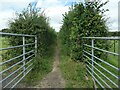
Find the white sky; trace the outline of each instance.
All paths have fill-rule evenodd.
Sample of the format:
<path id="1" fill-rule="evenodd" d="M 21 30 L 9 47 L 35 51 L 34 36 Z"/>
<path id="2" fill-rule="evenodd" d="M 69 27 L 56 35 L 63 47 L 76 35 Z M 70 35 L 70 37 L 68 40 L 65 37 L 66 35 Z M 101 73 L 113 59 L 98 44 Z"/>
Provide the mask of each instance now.
<path id="1" fill-rule="evenodd" d="M 38 2 L 37 7 L 41 7 L 45 9 L 46 16 L 47 15 L 50 19 L 50 25 L 55 28 L 56 31 L 59 31 L 59 29 L 62 24 L 61 25 L 62 21 L 62 14 L 63 14 L 69 10 L 67 5 L 66 7 L 65 4 L 67 1 L 70 2 L 70 0 L 38 0 Z M 4 28 L 7 28 L 8 26 L 8 22 L 13 18 L 15 18 L 15 13 L 16 11 L 19 12 L 21 11 L 28 6 L 28 4 L 32 1 L 36 1 L 34 0 L 0 0 L 0 30 Z M 110 17 L 109 22 L 110 22 L 108 26 L 109 26 L 111 31 L 119 30 L 118 29 L 118 0 L 109 0 L 109 3 L 103 8 L 106 8 L 110 10 L 106 13 L 107 17 Z M 101 0 L 104 2 L 107 0 Z"/>

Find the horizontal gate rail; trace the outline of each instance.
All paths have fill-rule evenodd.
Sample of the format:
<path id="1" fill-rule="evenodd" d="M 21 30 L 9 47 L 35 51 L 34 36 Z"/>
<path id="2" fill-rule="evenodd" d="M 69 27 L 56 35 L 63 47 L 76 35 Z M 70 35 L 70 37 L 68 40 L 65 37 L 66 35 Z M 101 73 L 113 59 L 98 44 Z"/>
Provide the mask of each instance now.
<path id="1" fill-rule="evenodd" d="M 89 46 L 91 45 L 84 44 L 84 46 L 96 49 L 97 50 L 111 54 L 118 56 L 120 54 L 112 52 L 105 50 L 95 47 Z"/>
<path id="2" fill-rule="evenodd" d="M 83 42 L 83 57 L 85 60 L 87 65 L 86 66 L 88 72 L 92 77 L 95 82 L 96 80 L 97 85 L 98 85 L 102 88 L 118 88 L 120 89 L 119 85 L 120 83 L 120 77 L 119 79 L 120 75 L 119 77 L 120 73 L 120 68 L 118 65 L 117 67 L 114 65 L 108 62 L 107 60 L 101 59 L 101 57 L 96 56 L 95 53 L 99 51 L 99 52 L 104 53 L 106 53 L 106 55 L 113 55 L 113 56 L 118 58 L 119 59 L 114 59 L 119 64 L 120 54 L 119 49 L 117 54 L 117 51 L 116 53 L 114 48 L 114 51 L 114 52 L 107 50 L 105 50 L 101 48 L 98 45 L 96 48 L 95 44 L 96 46 L 96 41 L 98 42 L 102 40 L 106 42 L 109 40 L 110 42 L 114 41 L 115 44 L 115 40 L 119 43 L 120 43 L 120 37 L 84 37 L 82 38 Z M 111 71 L 111 69 L 113 70 L 114 68 L 114 72 Z M 119 44 L 117 45 L 120 47 Z M 88 45 L 90 44 L 91 42 L 91 45 Z M 104 65 L 104 66 L 101 65 L 105 64 Z M 113 47 L 115 48 L 115 46 Z M 106 68 L 105 66 L 106 64 Z M 109 66 L 109 70 L 108 68 Z M 111 78 L 112 76 L 112 80 Z M 114 77 L 114 81 L 113 79 Z M 88 43 L 89 41 L 89 44 Z M 90 49 L 87 49 L 88 48 Z"/>
<path id="3" fill-rule="evenodd" d="M 93 60 L 94 63 L 106 71 L 110 74 L 114 76 L 114 77 L 118 79 L 118 77 L 108 70 L 102 66 L 98 63 L 94 61 Z M 92 57 L 96 57 L 91 55 L 91 54 L 85 51 L 84 52 L 84 53 L 88 53 L 87 54 L 92 56 Z M 114 68 L 118 70 L 118 68 L 115 68 L 113 65 Z M 111 66 L 112 66 L 112 65 L 111 64 Z"/>
<path id="4" fill-rule="evenodd" d="M 81 37 L 84 39 L 88 39 L 95 40 L 93 39 L 98 40 L 96 39 L 101 40 L 120 40 L 120 37 Z"/>
<path id="5" fill-rule="evenodd" d="M 8 48 L 4 48 L 0 49 L 0 51 L 11 49 L 18 48 L 26 46 L 35 45 L 35 43 L 31 43 L 29 44 L 21 45 L 9 47 Z"/>
<path id="6" fill-rule="evenodd" d="M 12 46 L 5 48 L 0 48 L 0 51 L 9 50 L 17 48 L 21 48 L 22 51 L 23 49 L 23 53 L 19 55 L 8 60 L 7 60 L 0 62 L 0 67 L 2 67 L 4 65 L 8 64 L 9 62 L 16 61 L 17 62 L 12 65 L 1 71 L 0 72 L 0 76 L 1 76 L 7 71 L 13 68 L 14 67 L 19 65 L 19 67 L 15 70 L 11 72 L 6 76 L 0 80 L 0 84 L 2 84 L 2 88 L 13 88 L 28 74 L 32 69 L 32 67 L 33 63 L 32 65 L 33 59 L 33 57 L 35 57 L 37 53 L 37 37 L 36 35 L 32 35 L 20 34 L 8 33 L 0 32 L 0 36 L 2 39 L 2 36 L 15 36 L 19 38 L 20 37 L 22 37 L 23 43 L 23 45 Z M 31 43 L 25 44 L 25 37 L 30 38 L 34 38 L 34 43 Z M 34 48 L 34 49 L 27 52 L 26 52 L 25 48 L 26 50 L 26 46 L 33 46 Z M 13 77 L 14 77 L 14 78 L 8 81 L 7 80 L 12 77 Z M 17 61 L 15 60 L 21 59 L 19 58 L 23 58 L 21 60 Z M 5 82 L 6 80 L 7 82 L 6 84 Z M 27 58 L 26 56 L 27 54 Z M 18 75 L 15 75 L 16 74 Z M 3 84 L 4 83 L 4 86 Z"/>
<path id="7" fill-rule="evenodd" d="M 94 68 L 95 69 L 104 77 L 114 85 L 117 87 L 119 86 L 116 84 L 111 80 L 103 73 L 98 69 L 94 66 L 93 66 Z M 92 66 L 92 64 L 89 63 L 89 61 L 87 61 L 88 64 Z"/>
<path id="8" fill-rule="evenodd" d="M 0 63 L 0 66 L 4 64 L 8 63 L 21 57 L 30 53 L 34 52 L 34 50 L 32 50 L 24 54 L 22 54 L 18 56 L 13 58 Z"/>
<path id="9" fill-rule="evenodd" d="M 0 35 L 11 36 L 15 36 L 28 37 L 35 37 L 35 35 L 31 35 L 23 34 L 18 34 L 8 33 L 0 32 Z"/>

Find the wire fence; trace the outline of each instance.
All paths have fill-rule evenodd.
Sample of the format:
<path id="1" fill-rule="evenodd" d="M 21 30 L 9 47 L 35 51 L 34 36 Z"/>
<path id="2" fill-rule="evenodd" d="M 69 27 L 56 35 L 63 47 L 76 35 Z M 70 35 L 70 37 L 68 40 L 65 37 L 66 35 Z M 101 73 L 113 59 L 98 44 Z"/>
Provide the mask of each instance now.
<path id="1" fill-rule="evenodd" d="M 4 36 L 16 37 L 22 39 L 22 43 L 23 41 L 22 45 L 12 46 L 4 48 L 0 48 L 1 53 L 2 52 L 6 50 L 14 50 L 16 48 L 21 48 L 22 52 L 21 54 L 15 57 L 11 58 L 8 60 L 1 60 L 0 65 L 1 70 L 0 71 L 0 76 L 2 77 L 0 81 L 1 89 L 4 88 L 14 88 L 28 73 L 32 70 L 33 58 L 37 53 L 37 36 L 33 35 L 20 34 L 6 33 L 0 32 L 0 38 L 2 38 Z M 34 38 L 34 42 L 33 40 L 34 43 L 27 43 L 24 41 L 28 38 Z M 35 47 L 32 50 L 28 51 L 27 52 L 26 47 L 31 47 L 29 46 Z M 16 62 L 11 65 L 12 64 L 8 64 L 8 63 L 13 62 L 15 61 Z M 11 71 L 9 70 L 13 69 L 13 71 Z M 19 59 L 21 60 L 18 60 Z M 15 68 L 16 67 L 18 68 Z"/>
<path id="2" fill-rule="evenodd" d="M 86 63 L 87 71 L 92 77 L 98 88 L 111 88 L 109 89 L 115 88 L 119 88 L 120 90 L 120 69 L 119 65 L 120 61 L 120 51 L 119 49 L 120 45 L 119 47 L 120 41 L 120 37 L 84 37 L 82 38 L 83 42 L 83 57 Z M 104 48 L 102 47 L 98 47 L 102 45 L 102 44 L 104 44 Z M 97 44 L 99 43 L 100 45 Z M 101 42 L 103 43 L 100 43 Z M 98 56 L 99 55 L 101 56 Z"/>

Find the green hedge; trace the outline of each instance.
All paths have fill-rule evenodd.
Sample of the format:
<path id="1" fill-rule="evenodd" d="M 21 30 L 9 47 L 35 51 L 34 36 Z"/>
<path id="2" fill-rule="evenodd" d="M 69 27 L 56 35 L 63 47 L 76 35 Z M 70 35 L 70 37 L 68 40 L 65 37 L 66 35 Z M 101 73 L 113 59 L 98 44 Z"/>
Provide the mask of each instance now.
<path id="1" fill-rule="evenodd" d="M 107 28 L 106 23 L 107 19 L 104 17 L 104 13 L 109 10 L 104 10 L 102 7 L 108 2 L 102 3 L 101 4 L 100 0 L 99 1 L 95 1 L 91 2 L 81 3 L 70 6 L 72 7 L 69 10 L 69 12 L 64 14 L 63 17 L 63 24 L 60 31 L 59 36 L 60 39 L 62 44 L 65 48 L 67 55 L 72 56 L 70 57 L 74 60 L 78 60 L 82 61 L 83 60 L 82 56 L 83 54 L 82 49 L 83 51 L 83 47 L 82 45 L 83 41 L 80 39 L 83 37 L 101 37 L 108 36 L 108 26 Z M 105 46 L 109 44 L 104 41 L 99 41 L 101 42 L 96 41 L 95 44 L 96 42 L 95 46 L 97 46 L 103 49 L 109 49 Z M 103 54 L 99 52 L 97 53 L 98 52 L 94 53 L 99 57 L 104 57 L 105 54 Z M 84 43 L 91 45 L 91 42 L 87 40 L 84 40 Z M 91 52 L 91 50 L 89 48 L 85 49 L 89 52 Z"/>
<path id="2" fill-rule="evenodd" d="M 39 56 L 41 57 L 47 55 L 48 51 L 51 47 L 56 41 L 56 37 L 57 37 L 55 30 L 51 27 L 50 27 L 48 19 L 46 16 L 40 15 L 40 13 L 39 12 L 35 12 L 32 14 L 30 13 L 26 10 L 24 10 L 24 11 L 18 14 L 17 14 L 16 18 L 10 21 L 9 24 L 9 28 L 2 31 L 4 31 L 8 33 L 25 34 L 33 35 L 37 35 L 37 51 Z M 7 50 L 7 52 L 2 55 L 4 61 L 5 60 L 9 60 L 9 59 L 17 56 L 21 54 L 22 54 L 22 47 L 20 48 L 13 49 L 11 50 Z M 22 37 L 11 36 L 7 36 L 9 43 L 10 46 L 22 45 L 23 44 Z M 31 38 L 25 37 L 25 42 L 26 44 L 30 43 L 34 43 L 35 39 L 36 38 Z M 31 46 L 26 46 L 26 50 L 25 51 L 27 52 L 36 48 L 35 47 L 34 45 Z M 20 60 L 22 60 L 22 57 L 10 63 L 9 64 L 8 66 L 13 64 L 19 61 Z M 26 59 L 28 56 L 29 55 L 26 55 Z"/>

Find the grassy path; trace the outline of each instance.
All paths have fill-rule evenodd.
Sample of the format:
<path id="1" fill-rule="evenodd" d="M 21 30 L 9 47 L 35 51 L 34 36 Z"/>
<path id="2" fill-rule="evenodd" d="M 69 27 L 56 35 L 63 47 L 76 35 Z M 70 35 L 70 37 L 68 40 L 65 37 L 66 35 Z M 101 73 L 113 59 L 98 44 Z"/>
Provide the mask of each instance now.
<path id="1" fill-rule="evenodd" d="M 57 45 L 56 48 L 56 49 L 54 57 L 54 62 L 52 71 L 45 77 L 41 80 L 40 84 L 35 86 L 35 88 L 64 88 L 65 86 L 65 82 L 63 78 L 62 77 L 61 72 L 59 66 L 59 49 Z"/>
<path id="2" fill-rule="evenodd" d="M 52 58 L 50 62 L 48 59 L 50 65 L 52 65 L 51 68 L 50 72 L 45 74 L 44 76 L 43 76 L 34 83 L 34 81 L 36 81 L 36 78 L 33 82 L 31 82 L 35 84 L 33 86 L 29 85 L 29 88 L 93 88 L 93 83 L 92 79 L 86 72 L 86 64 L 85 66 L 84 62 L 80 62 L 71 60 L 69 56 L 68 56 L 63 52 L 59 46 L 59 44 L 58 42 L 55 48 L 55 52 L 53 56 L 55 58 Z M 39 71 L 42 71 L 40 74 L 44 71 L 41 70 L 45 70 L 47 68 L 44 68 Z M 45 60 L 47 59 L 43 59 L 42 62 Z M 43 65 L 44 67 L 45 63 L 45 61 Z"/>
<path id="3" fill-rule="evenodd" d="M 93 88 L 93 81 L 91 77 L 92 76 L 89 76 L 86 70 L 86 66 L 83 62 L 79 62 L 71 60 L 70 57 L 62 55 L 61 54 L 61 59 L 60 57 L 61 61 L 60 66 L 63 76 L 65 80 L 66 84 L 65 88 Z"/>

